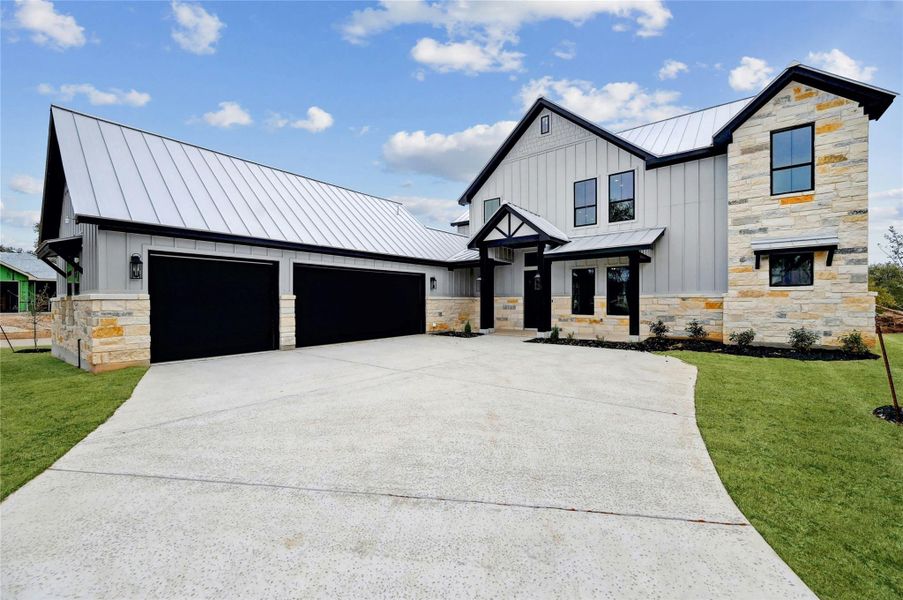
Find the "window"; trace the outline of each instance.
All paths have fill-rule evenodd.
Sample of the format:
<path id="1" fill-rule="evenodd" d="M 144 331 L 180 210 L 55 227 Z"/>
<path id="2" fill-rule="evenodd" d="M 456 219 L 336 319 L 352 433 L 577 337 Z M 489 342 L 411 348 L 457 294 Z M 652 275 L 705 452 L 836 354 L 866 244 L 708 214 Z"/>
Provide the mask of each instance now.
<path id="1" fill-rule="evenodd" d="M 538 267 L 538 256 L 537 252 L 526 252 L 524 255 L 524 267 Z"/>
<path id="2" fill-rule="evenodd" d="M 483 204 L 483 223 L 487 222 L 490 218 L 500 206 L 500 198 L 495 198 L 493 199 L 485 200 Z"/>
<path id="3" fill-rule="evenodd" d="M 607 315 L 624 316 L 629 315 L 628 287 L 630 278 L 630 271 L 629 267 L 609 267 L 607 270 Z"/>
<path id="4" fill-rule="evenodd" d="M 596 178 L 579 181 L 574 183 L 574 226 L 595 225 L 597 221 L 596 216 Z"/>
<path id="5" fill-rule="evenodd" d="M 769 264 L 770 286 L 775 287 L 806 286 L 813 284 L 813 270 L 814 256 L 812 252 L 804 253 L 797 253 L 773 254 L 769 256 Z"/>
<path id="6" fill-rule="evenodd" d="M 771 191 L 772 195 L 812 190 L 814 186 L 813 153 L 813 126 L 810 125 L 772 132 L 771 137 Z"/>
<path id="7" fill-rule="evenodd" d="M 540 123 L 541 134 L 548 134 L 550 131 L 550 115 L 541 116 Z"/>
<path id="8" fill-rule="evenodd" d="M 609 222 L 617 222 L 633 220 L 635 216 L 634 193 L 634 171 L 628 171 L 622 173 L 614 174 L 609 176 Z"/>
<path id="9" fill-rule="evenodd" d="M 15 281 L 4 281 L 0 283 L 0 312 L 7 313 L 18 312 L 19 308 L 19 282 Z"/>
<path id="10" fill-rule="evenodd" d="M 595 277 L 595 268 L 572 269 L 572 314 L 579 315 L 590 315 L 594 314 Z"/>

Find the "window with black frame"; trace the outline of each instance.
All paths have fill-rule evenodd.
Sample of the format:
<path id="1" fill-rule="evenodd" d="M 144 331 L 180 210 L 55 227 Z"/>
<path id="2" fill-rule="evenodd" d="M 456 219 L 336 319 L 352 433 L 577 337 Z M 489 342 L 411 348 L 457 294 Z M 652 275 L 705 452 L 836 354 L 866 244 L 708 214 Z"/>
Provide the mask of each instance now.
<path id="1" fill-rule="evenodd" d="M 493 199 L 485 200 L 483 204 L 483 223 L 487 222 L 490 218 L 500 206 L 500 198 L 495 198 Z"/>
<path id="2" fill-rule="evenodd" d="M 629 310 L 628 289 L 630 278 L 630 271 L 629 267 L 607 267 L 607 314 L 615 316 L 625 316 L 629 315 Z"/>
<path id="3" fill-rule="evenodd" d="M 595 268 L 580 268 L 572 270 L 572 314 L 579 315 L 590 315 L 594 314 L 595 279 Z"/>
<path id="4" fill-rule="evenodd" d="M 799 127 L 771 132 L 771 195 L 777 195 L 787 193 L 807 191 L 814 189 L 813 148 L 813 125 Z"/>
<path id="5" fill-rule="evenodd" d="M 574 225 L 577 226 L 595 225 L 597 221 L 596 214 L 597 205 L 596 182 L 596 178 L 574 182 Z"/>
<path id="6" fill-rule="evenodd" d="M 550 133 L 550 115 L 543 115 L 540 120 L 540 127 L 542 135 Z"/>
<path id="7" fill-rule="evenodd" d="M 773 254 L 769 256 L 769 265 L 770 287 L 778 287 L 808 286 L 813 284 L 813 275 L 814 255 L 811 251 L 801 253 L 789 253 Z"/>
<path id="8" fill-rule="evenodd" d="M 609 176 L 609 222 L 619 222 L 632 220 L 635 218 L 634 177 L 634 171 L 628 171 L 626 172 L 614 174 Z"/>

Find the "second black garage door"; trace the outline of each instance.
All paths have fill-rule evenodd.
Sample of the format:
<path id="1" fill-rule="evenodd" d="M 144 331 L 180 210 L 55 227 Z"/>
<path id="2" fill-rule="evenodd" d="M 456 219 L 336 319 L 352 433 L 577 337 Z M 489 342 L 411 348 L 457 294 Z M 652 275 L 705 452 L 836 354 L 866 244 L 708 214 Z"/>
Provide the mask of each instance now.
<path id="1" fill-rule="evenodd" d="M 151 361 L 155 362 L 270 350 L 276 349 L 278 341 L 278 267 L 276 263 L 176 255 L 151 254 L 149 258 L 148 285 L 151 304 Z"/>
<path id="2" fill-rule="evenodd" d="M 298 347 L 422 333 L 425 331 L 425 283 L 423 274 L 296 265 L 294 269 L 294 292 L 296 296 L 296 343 Z"/>

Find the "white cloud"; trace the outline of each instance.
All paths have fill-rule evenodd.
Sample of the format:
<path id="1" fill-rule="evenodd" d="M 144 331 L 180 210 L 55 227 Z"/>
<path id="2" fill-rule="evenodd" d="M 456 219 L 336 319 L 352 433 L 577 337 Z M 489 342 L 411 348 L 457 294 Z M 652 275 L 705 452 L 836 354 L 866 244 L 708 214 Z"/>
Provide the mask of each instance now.
<path id="1" fill-rule="evenodd" d="M 490 42 L 484 45 L 471 41 L 442 43 L 430 38 L 420 38 L 411 51 L 411 56 L 416 61 L 442 73 L 460 71 L 471 75 L 483 72 L 498 71 L 516 71 L 522 69 L 523 54 L 518 52 L 505 51 L 501 42 Z"/>
<path id="2" fill-rule="evenodd" d="M 660 80 L 671 79 L 675 79 L 680 73 L 689 71 L 687 64 L 673 59 L 667 59 L 663 64 L 658 73 L 658 77 Z"/>
<path id="3" fill-rule="evenodd" d="M 745 56 L 741 60 L 741 64 L 737 67 L 731 70 L 729 76 L 729 84 L 734 90 L 743 91 L 759 90 L 768 82 L 774 69 L 768 65 L 766 61 L 762 59 Z"/>
<path id="4" fill-rule="evenodd" d="M 267 125 L 274 128 L 281 128 L 288 127 L 306 130 L 313 133 L 318 133 L 332 126 L 334 122 L 332 115 L 324 110 L 316 106 L 308 107 L 306 119 L 295 119 L 283 116 L 277 113 L 272 114 L 267 120 Z"/>
<path id="5" fill-rule="evenodd" d="M 171 30 L 172 37 L 182 49 L 198 55 L 213 54 L 216 50 L 215 45 L 221 37 L 221 30 L 226 26 L 215 14 L 209 13 L 198 4 L 191 4 L 173 0 L 171 6 L 173 16 L 179 26 Z"/>
<path id="6" fill-rule="evenodd" d="M 208 112 L 203 115 L 203 120 L 209 125 L 222 128 L 229 128 L 235 125 L 250 125 L 253 121 L 249 113 L 242 108 L 237 102 L 229 101 L 223 101 L 218 104 L 221 110 Z"/>
<path id="7" fill-rule="evenodd" d="M 77 23 L 74 17 L 56 12 L 53 3 L 46 0 L 17 0 L 16 23 L 18 27 L 32 32 L 31 38 L 36 44 L 48 46 L 60 50 L 72 47 L 79 47 L 85 44 L 84 28 Z"/>
<path id="8" fill-rule="evenodd" d="M 428 25 L 445 30 L 448 40 L 442 43 L 431 38 L 421 38 L 411 51 L 413 59 L 441 72 L 461 71 L 470 74 L 491 71 L 516 71 L 522 68 L 523 55 L 506 47 L 519 43 L 518 32 L 524 25 L 555 19 L 567 21 L 578 27 L 600 13 L 635 21 L 638 36 L 645 37 L 660 35 L 673 15 L 659 0 L 612 0 L 605 2 L 561 2 L 553 0 L 540 0 L 529 2 L 515 2 L 455 0 L 429 3 L 423 0 L 404 2 L 392 2 L 384 0 L 378 6 L 355 10 L 341 27 L 344 38 L 351 43 L 362 44 L 370 37 L 400 26 L 411 25 Z"/>
<path id="9" fill-rule="evenodd" d="M 455 200 L 415 196 L 393 196 L 389 199 L 401 202 L 413 215 L 426 224 L 448 229 L 450 222 L 459 216 L 462 210 Z"/>
<path id="10" fill-rule="evenodd" d="M 580 80 L 555 79 L 548 76 L 532 80 L 523 86 L 518 95 L 524 110 L 530 107 L 538 97 L 543 96 L 592 121 L 603 124 L 612 129 L 618 130 L 674 116 L 689 111 L 686 107 L 676 104 L 680 96 L 678 92 L 666 90 L 647 90 L 635 82 L 612 82 L 597 88 L 591 82 Z"/>
<path id="11" fill-rule="evenodd" d="M 562 60 L 571 60 L 577 57 L 576 45 L 573 41 L 567 40 L 562 40 L 558 46 L 552 51 L 553 55 Z"/>
<path id="12" fill-rule="evenodd" d="M 459 132 L 448 134 L 436 133 L 428 134 L 422 130 L 412 132 L 402 131 L 395 133 L 383 146 L 383 159 L 390 168 L 400 171 L 422 173 L 457 181 L 470 181 L 486 162 L 516 125 L 516 121 L 501 121 L 491 125 L 479 124 Z"/>
<path id="13" fill-rule="evenodd" d="M 820 69 L 834 73 L 841 76 L 865 82 L 871 81 L 874 74 L 877 70 L 877 67 L 871 66 L 863 66 L 862 62 L 852 58 L 840 50 L 835 48 L 827 52 L 810 52 L 807 59 L 810 64 Z"/>
<path id="14" fill-rule="evenodd" d="M 424 70 L 422 69 L 417 69 L 412 75 L 413 78 L 420 82 L 421 82 L 425 81 L 426 75 Z"/>
<path id="15" fill-rule="evenodd" d="M 870 194 L 869 199 L 869 225 L 870 261 L 874 263 L 887 260 L 887 255 L 880 247 L 886 245 L 884 236 L 890 226 L 894 226 L 898 231 L 903 230 L 903 188 L 896 188 Z"/>
<path id="16" fill-rule="evenodd" d="M 34 195 L 41 194 L 43 190 L 43 182 L 31 176 L 23 174 L 19 174 L 12 177 L 9 184 L 10 189 L 19 193 L 30 195 Z"/>
<path id="17" fill-rule="evenodd" d="M 10 227 L 17 227 L 29 229 L 33 227 L 40 219 L 40 213 L 36 210 L 17 210 L 9 209 L 4 203 L 0 202 L 0 224 Z M 27 247 L 31 247 L 32 243 L 28 242 Z"/>
<path id="18" fill-rule="evenodd" d="M 147 93 L 133 89 L 126 91 L 115 88 L 110 88 L 106 91 L 100 90 L 90 83 L 74 84 L 63 84 L 57 88 L 45 83 L 39 85 L 37 89 L 40 94 L 56 96 L 59 100 L 70 101 L 77 95 L 84 95 L 91 105 L 124 105 L 136 107 L 141 107 L 145 105 L 151 100 L 151 96 Z"/>
<path id="19" fill-rule="evenodd" d="M 612 27 L 612 31 L 620 33 L 629 31 L 630 27 L 627 23 L 615 23 Z"/>

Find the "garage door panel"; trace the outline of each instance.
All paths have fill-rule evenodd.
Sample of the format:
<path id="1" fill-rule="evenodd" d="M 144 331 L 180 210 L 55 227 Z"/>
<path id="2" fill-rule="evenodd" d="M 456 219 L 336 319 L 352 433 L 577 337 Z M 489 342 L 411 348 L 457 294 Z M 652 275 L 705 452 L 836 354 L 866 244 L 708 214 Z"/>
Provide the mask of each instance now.
<path id="1" fill-rule="evenodd" d="M 296 265 L 294 272 L 294 289 L 296 297 L 296 342 L 298 347 L 423 333 L 425 329 L 425 292 L 424 275 L 408 273 Z"/>
<path id="2" fill-rule="evenodd" d="M 269 350 L 276 349 L 278 334 L 278 267 L 275 263 L 164 255 L 151 255 L 149 259 L 149 292 L 151 300 L 151 361 L 156 362 Z"/>

